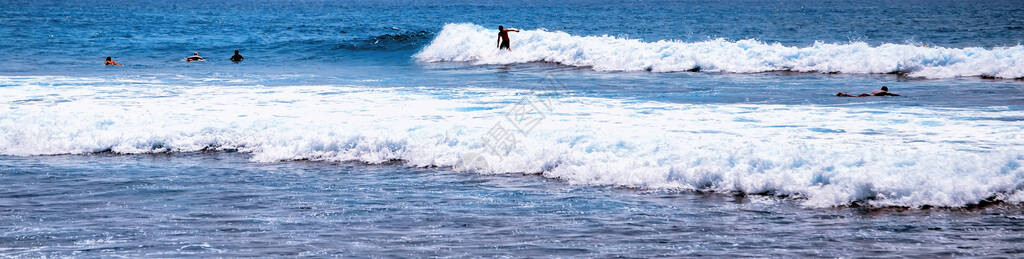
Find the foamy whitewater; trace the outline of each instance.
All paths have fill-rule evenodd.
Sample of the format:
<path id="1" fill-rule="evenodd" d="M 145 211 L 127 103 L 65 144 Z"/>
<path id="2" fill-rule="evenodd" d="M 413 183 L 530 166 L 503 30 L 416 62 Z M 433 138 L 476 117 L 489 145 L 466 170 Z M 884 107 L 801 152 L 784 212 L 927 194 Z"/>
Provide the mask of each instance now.
<path id="1" fill-rule="evenodd" d="M 537 173 L 574 184 L 715 191 L 795 197 L 808 207 L 844 206 L 855 202 L 875 206 L 964 206 L 988 200 L 1024 203 L 1024 121 L 997 119 L 1024 117 L 1024 111 L 995 107 L 964 109 L 955 108 L 827 107 L 811 105 L 711 104 L 685 104 L 561 95 L 552 100 L 552 111 L 505 156 L 487 153 L 484 137 L 515 103 L 534 94 L 523 90 L 467 88 L 437 90 L 428 88 L 370 88 L 361 86 L 309 85 L 278 87 L 252 86 L 181 86 L 166 81 L 35 76 L 0 78 L 0 101 L 11 105 L 0 106 L 0 154 L 21 156 L 110 152 L 125 154 L 235 150 L 251 154 L 252 161 L 267 162 L 295 160 L 383 162 L 400 160 L 414 166 L 442 166 L 475 173 Z M 463 161 L 467 154 L 482 154 L 486 163 Z"/>
<path id="2" fill-rule="evenodd" d="M 695 71 L 750 73 L 774 71 L 868 74 L 900 73 L 911 77 L 936 78 L 971 77 L 1024 78 L 1024 46 L 985 48 L 974 47 L 960 48 L 887 43 L 875 47 L 863 42 L 837 43 L 816 42 L 812 46 L 800 47 L 762 42 L 755 39 L 728 41 L 721 38 L 697 42 L 666 41 L 646 42 L 636 39 L 620 38 L 612 36 L 578 36 L 559 31 L 549 31 L 542 29 L 512 32 L 511 52 L 498 50 L 495 43 L 497 31 L 473 24 L 447 24 L 434 40 L 414 57 L 423 62 L 458 61 L 479 64 L 504 64 L 534 62 L 551 62 L 570 66 L 587 67 L 600 71 L 641 71 L 664 72 Z"/>

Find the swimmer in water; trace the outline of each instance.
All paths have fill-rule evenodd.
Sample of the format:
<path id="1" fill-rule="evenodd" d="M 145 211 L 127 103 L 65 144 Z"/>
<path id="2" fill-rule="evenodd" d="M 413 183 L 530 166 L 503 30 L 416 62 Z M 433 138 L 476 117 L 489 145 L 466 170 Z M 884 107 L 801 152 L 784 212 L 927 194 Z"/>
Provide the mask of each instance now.
<path id="1" fill-rule="evenodd" d="M 235 49 L 237 50 L 234 50 L 234 54 L 230 59 L 232 62 L 237 63 L 243 61 L 244 57 L 239 54 L 239 50 Z"/>
<path id="2" fill-rule="evenodd" d="M 112 65 L 117 66 L 123 66 L 123 65 L 118 63 L 114 61 L 111 60 L 113 59 L 109 56 L 107 56 L 105 61 L 105 65 L 110 66 Z"/>
<path id="3" fill-rule="evenodd" d="M 872 93 L 868 94 L 868 93 L 857 95 L 853 95 L 841 92 L 837 93 L 836 96 L 839 97 L 861 97 L 882 96 L 901 96 L 898 94 L 896 94 L 888 92 L 888 88 L 887 86 L 883 86 L 878 90 L 872 92 Z"/>
<path id="4" fill-rule="evenodd" d="M 184 60 L 187 62 L 201 61 L 205 60 L 204 58 L 198 55 L 198 52 L 194 52 L 193 56 L 188 57 Z"/>
<path id="5" fill-rule="evenodd" d="M 505 30 L 502 25 L 501 27 L 499 24 L 498 30 L 499 28 L 498 39 L 498 48 L 501 49 L 505 49 L 510 50 L 510 40 L 508 34 L 509 31 L 516 32 L 521 32 L 517 29 L 513 29 Z"/>

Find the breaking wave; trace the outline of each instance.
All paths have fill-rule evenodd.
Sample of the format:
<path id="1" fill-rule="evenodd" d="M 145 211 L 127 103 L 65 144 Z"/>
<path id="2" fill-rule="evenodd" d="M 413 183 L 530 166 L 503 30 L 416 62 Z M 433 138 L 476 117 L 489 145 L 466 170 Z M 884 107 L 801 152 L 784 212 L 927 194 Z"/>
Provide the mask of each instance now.
<path id="1" fill-rule="evenodd" d="M 489 153 L 487 137 L 499 122 L 511 130 L 504 117 L 509 105 L 524 97 L 524 91 L 507 89 L 478 89 L 368 88 L 356 86 L 211 86 L 193 87 L 147 82 L 147 87 L 101 79 L 45 77 L 5 77 L 0 88 L 0 114 L 0 154 L 17 156 L 112 152 L 126 154 L 230 150 L 248 153 L 255 162 L 303 160 L 385 163 L 398 160 L 412 166 L 453 168 L 459 171 L 482 173 L 536 173 L 575 184 L 677 189 L 796 197 L 808 206 L 823 207 L 862 204 L 869 206 L 936 206 L 959 207 L 988 202 L 1024 203 L 1024 120 L 995 118 L 1024 118 L 1024 111 L 1000 107 L 952 109 L 913 107 L 825 107 L 809 105 L 727 104 L 714 105 L 669 103 L 566 96 L 557 98 L 547 117 L 526 134 L 516 135 L 516 143 L 507 155 Z"/>
<path id="2" fill-rule="evenodd" d="M 578 36 L 559 31 L 527 30 L 512 35 L 511 52 L 496 50 L 495 40 L 497 31 L 472 24 L 447 24 L 431 43 L 414 56 L 417 60 L 425 62 L 455 61 L 482 64 L 504 64 L 534 62 L 552 62 L 570 66 L 587 67 L 601 71 L 640 71 L 663 72 L 696 71 L 747 73 L 778 71 L 866 74 L 899 73 L 913 77 L 936 78 L 969 77 L 1004 78 L 1024 78 L 1024 46 L 985 48 L 954 48 L 887 43 L 875 46 L 860 41 L 842 44 L 818 42 L 808 47 L 785 46 L 778 43 L 767 43 L 752 39 L 733 41 L 717 39 L 698 42 L 664 41 L 651 42 L 610 36 Z"/>

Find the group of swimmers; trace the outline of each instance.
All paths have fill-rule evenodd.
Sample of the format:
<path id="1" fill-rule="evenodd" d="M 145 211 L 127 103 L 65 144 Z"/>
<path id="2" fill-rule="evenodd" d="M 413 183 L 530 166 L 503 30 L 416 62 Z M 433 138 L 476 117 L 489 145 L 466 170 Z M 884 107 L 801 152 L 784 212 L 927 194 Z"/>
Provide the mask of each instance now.
<path id="1" fill-rule="evenodd" d="M 517 29 L 505 29 L 502 25 L 498 25 L 498 36 L 497 47 L 499 50 L 503 49 L 511 51 L 510 44 L 510 40 L 508 32 L 521 32 Z M 834 96 L 841 97 L 860 97 L 883 96 L 901 96 L 898 94 L 890 93 L 887 86 L 882 86 L 880 90 L 877 90 L 870 93 L 866 93 L 858 95 L 852 95 L 847 93 L 839 92 Z M 185 62 L 190 62 L 205 61 L 203 57 L 199 56 L 198 52 L 194 52 L 192 56 L 185 58 Z M 245 59 L 239 54 L 239 50 L 236 49 L 233 56 L 229 59 L 233 62 L 238 63 Z M 113 61 L 110 56 L 106 57 L 105 65 L 112 65 L 121 66 L 123 65 Z"/>
<path id="2" fill-rule="evenodd" d="M 193 55 L 185 58 L 184 61 L 190 63 L 192 62 L 203 61 L 206 59 L 200 56 L 199 56 L 198 52 L 194 52 Z M 233 56 L 228 59 L 234 63 L 238 63 L 244 60 L 244 56 L 240 55 L 239 50 L 236 49 Z M 108 66 L 123 66 L 123 64 L 118 63 L 112 60 L 111 56 L 107 56 L 104 64 Z"/>
<path id="3" fill-rule="evenodd" d="M 499 32 L 498 35 L 498 43 L 497 48 L 502 49 L 510 50 L 510 40 L 507 32 L 521 32 L 516 29 L 505 29 L 500 24 L 498 27 Z M 185 58 L 185 62 L 189 62 L 203 61 L 206 59 L 200 56 L 199 56 L 198 52 L 194 52 L 193 55 Z M 234 55 L 230 59 L 232 62 L 237 63 L 241 62 L 244 58 L 239 54 L 239 50 L 234 50 Z M 123 66 L 123 65 L 114 61 L 113 62 L 110 56 L 106 57 L 105 65 Z"/>

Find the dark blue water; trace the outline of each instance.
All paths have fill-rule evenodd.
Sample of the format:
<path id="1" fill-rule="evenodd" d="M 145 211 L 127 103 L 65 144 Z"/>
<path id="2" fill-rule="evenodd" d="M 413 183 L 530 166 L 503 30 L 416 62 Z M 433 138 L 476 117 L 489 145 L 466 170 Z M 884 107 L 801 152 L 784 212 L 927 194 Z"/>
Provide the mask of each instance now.
<path id="1" fill-rule="evenodd" d="M 695 1 L 582 1 L 559 3 L 536 1 L 493 2 L 461 1 L 439 4 L 428 1 L 378 1 L 360 2 L 300 1 L 149 2 L 130 4 L 115 2 L 9 1 L 0 12 L 0 34 L 7 38 L 0 45 L 8 57 L 0 62 L 0 73 L 26 75 L 119 76 L 123 77 L 185 75 L 196 77 L 241 78 L 261 77 L 264 84 L 360 83 L 367 78 L 374 78 L 377 86 L 445 86 L 486 85 L 504 87 L 522 87 L 516 75 L 533 78 L 549 73 L 568 72 L 573 88 L 593 93 L 689 102 L 827 103 L 845 103 L 850 101 L 818 98 L 836 92 L 869 92 L 885 83 L 913 97 L 903 105 L 1020 105 L 1020 83 L 971 79 L 933 82 L 893 75 L 822 76 L 789 73 L 746 76 L 709 74 L 591 73 L 575 68 L 566 69 L 542 64 L 511 64 L 491 66 L 422 63 L 410 57 L 440 33 L 443 24 L 470 23 L 491 27 L 502 24 L 519 28 L 558 30 L 574 35 L 608 35 L 646 41 L 673 40 L 689 42 L 720 38 L 731 40 L 755 39 L 787 46 L 807 46 L 816 42 L 833 43 L 863 42 L 873 45 L 888 43 L 942 46 L 949 48 L 1015 46 L 1024 38 L 1024 5 L 1014 1 L 963 2 L 959 1 L 927 1 L 858 3 L 842 1 L 779 2 L 775 1 L 717 2 Z M 96 65 L 108 55 L 127 66 L 117 70 Z M 181 59 L 196 51 L 210 59 L 202 64 L 187 64 Z M 227 59 L 236 48 L 248 59 L 241 64 L 232 64 Z M 779 76 L 789 79 L 785 84 L 796 87 L 771 87 Z M 741 91 L 717 91 L 713 96 L 700 91 L 715 88 Z M 679 92 L 698 92 L 698 97 L 672 95 Z M 300 75 L 286 80 L 269 79 L 281 75 Z"/>
<path id="2" fill-rule="evenodd" d="M 1024 63 L 1024 3 L 1017 1 L 511 1 L 256 1 L 88 2 L 0 1 L 0 124 L 0 256 L 23 257 L 426 257 L 720 257 L 1021 256 L 1024 237 Z M 471 165 L 467 155 L 487 152 L 486 138 L 521 100 L 550 100 L 554 106 L 533 132 L 519 136 L 514 150 Z M 511 35 L 513 52 L 494 52 L 494 30 L 499 24 L 524 30 Z M 835 92 L 867 93 L 883 85 L 904 96 L 889 98 L 836 98 Z M 237 65 L 227 60 L 236 48 L 247 58 Z M 207 58 L 204 63 L 183 62 L 194 51 Z M 107 55 L 125 67 L 102 66 Z"/>
<path id="3" fill-rule="evenodd" d="M 872 44 L 891 43 L 915 43 L 951 47 L 990 47 L 1019 45 L 1024 37 L 1024 5 L 1016 1 L 875 1 L 863 2 L 835 1 L 744 1 L 740 2 L 676 1 L 573 1 L 554 3 L 539 1 L 486 2 L 482 1 L 450 1 L 442 4 L 431 1 L 192 1 L 125 3 L 113 1 L 66 2 L 62 1 L 5 1 L 0 17 L 4 25 L 0 32 L 6 39 L 0 46 L 7 55 L 3 62 L 5 72 L 37 72 L 55 68 L 74 71 L 100 69 L 91 65 L 107 56 L 113 56 L 132 67 L 162 70 L 173 64 L 180 70 L 181 59 L 196 51 L 224 64 L 234 48 L 250 58 L 250 65 L 262 67 L 286 67 L 299 65 L 358 64 L 369 62 L 406 63 L 410 54 L 425 45 L 448 23 L 474 23 L 490 28 L 502 24 L 518 28 L 559 30 L 575 35 L 611 35 L 648 41 L 667 40 L 698 41 L 719 37 L 731 40 L 753 39 L 803 47 L 816 42 L 838 43 L 861 41 Z"/>

